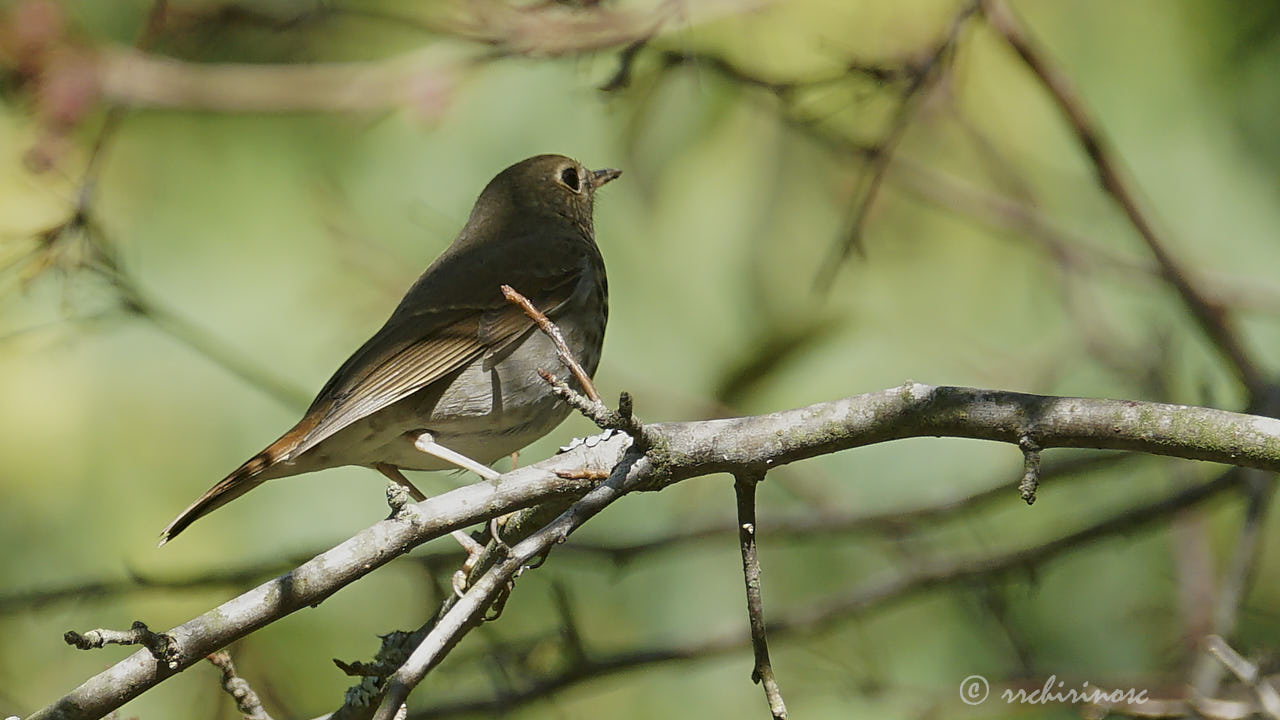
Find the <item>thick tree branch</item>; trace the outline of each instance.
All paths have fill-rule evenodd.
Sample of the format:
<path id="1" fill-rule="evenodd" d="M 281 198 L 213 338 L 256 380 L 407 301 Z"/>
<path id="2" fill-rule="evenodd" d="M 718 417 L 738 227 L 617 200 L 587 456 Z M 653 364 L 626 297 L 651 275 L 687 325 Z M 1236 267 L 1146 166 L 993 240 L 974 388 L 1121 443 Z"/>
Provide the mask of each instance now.
<path id="1" fill-rule="evenodd" d="M 909 437 L 948 436 L 1017 443 L 1031 437 L 1040 448 L 1087 447 L 1128 450 L 1280 471 L 1280 420 L 1204 408 L 1132 401 L 1050 397 L 997 391 L 909 383 L 896 388 L 767 415 L 700 422 L 649 424 L 645 431 L 653 441 L 622 489 L 657 489 L 682 480 L 715 473 L 758 472 L 774 466 L 855 447 Z M 169 631 L 177 646 L 175 668 L 159 665 L 148 651 L 138 652 L 92 678 L 32 718 L 97 718 L 229 643 L 285 615 L 323 601 L 337 590 L 416 546 L 440 535 L 554 498 L 579 497 L 591 490 L 596 482 L 580 476 L 583 470 L 602 472 L 616 466 L 631 441 L 621 435 L 504 475 L 500 483 L 481 482 L 406 507 L 400 515 L 377 523 L 294 570 Z"/>
<path id="2" fill-rule="evenodd" d="M 104 599 L 153 592 L 196 591 L 245 588 L 290 570 L 323 551 L 318 549 L 283 558 L 276 558 L 224 569 L 190 569 L 186 574 L 167 577 L 143 574 L 133 568 L 125 578 L 74 581 L 55 586 L 22 589 L 0 596 L 0 615 L 21 612 L 68 600 Z M 789 542 L 874 533 L 900 535 L 932 520 L 958 515 L 1011 496 L 1024 475 L 1020 469 L 1016 476 L 972 493 L 919 505 L 865 512 L 827 512 L 817 515 L 807 513 L 762 520 L 757 525 L 758 532 Z M 619 567 L 670 551 L 695 549 L 708 541 L 737 533 L 737 525 L 731 521 L 713 521 L 633 542 L 602 543 L 571 540 L 557 551 L 563 556 L 600 561 Z M 1078 454 L 1043 465 L 1041 478 L 1062 481 L 1085 477 L 1088 473 L 1135 459 L 1140 455 L 1101 452 Z M 462 551 L 441 549 L 406 557 L 434 573 L 455 567 L 467 557 Z"/>

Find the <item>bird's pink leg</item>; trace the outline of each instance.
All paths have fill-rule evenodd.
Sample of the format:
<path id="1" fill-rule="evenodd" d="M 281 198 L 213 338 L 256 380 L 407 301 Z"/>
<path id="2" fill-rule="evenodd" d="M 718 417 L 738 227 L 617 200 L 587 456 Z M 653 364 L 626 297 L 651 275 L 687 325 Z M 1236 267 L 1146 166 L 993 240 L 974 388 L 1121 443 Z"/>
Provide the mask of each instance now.
<path id="1" fill-rule="evenodd" d="M 460 596 L 465 592 L 467 578 L 483 553 L 486 547 L 461 530 L 456 530 L 450 534 L 462 547 L 468 557 L 460 569 L 453 574 L 451 581 L 454 592 Z M 411 483 L 396 466 L 385 463 L 376 463 L 372 466 L 392 481 L 406 488 L 415 501 L 425 500 L 426 496 Z"/>
<path id="2" fill-rule="evenodd" d="M 433 437 L 429 432 L 420 431 L 413 438 L 415 447 L 420 451 L 446 461 L 460 468 L 471 471 L 488 480 L 493 480 L 499 477 L 500 473 L 468 457 L 443 446 L 435 442 Z"/>

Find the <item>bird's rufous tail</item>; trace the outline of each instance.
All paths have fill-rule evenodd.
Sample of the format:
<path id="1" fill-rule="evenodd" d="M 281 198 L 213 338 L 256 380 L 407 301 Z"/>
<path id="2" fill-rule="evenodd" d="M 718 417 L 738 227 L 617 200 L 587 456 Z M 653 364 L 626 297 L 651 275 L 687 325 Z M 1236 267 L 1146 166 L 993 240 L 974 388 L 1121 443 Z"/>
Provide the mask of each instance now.
<path id="1" fill-rule="evenodd" d="M 266 469 L 273 465 L 273 455 L 270 447 L 249 460 L 211 488 L 181 513 L 162 531 L 159 546 L 163 545 L 176 536 L 196 520 L 258 486 L 268 478 L 261 477 Z"/>

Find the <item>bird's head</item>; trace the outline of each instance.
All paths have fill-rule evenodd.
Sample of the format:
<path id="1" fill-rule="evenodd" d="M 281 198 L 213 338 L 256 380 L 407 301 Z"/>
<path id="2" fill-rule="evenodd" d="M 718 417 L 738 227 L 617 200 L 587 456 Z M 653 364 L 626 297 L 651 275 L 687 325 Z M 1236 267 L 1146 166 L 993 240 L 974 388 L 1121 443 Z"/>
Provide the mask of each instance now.
<path id="1" fill-rule="evenodd" d="M 484 189 L 474 207 L 469 224 L 500 222 L 505 225 L 510 222 L 524 223 L 544 222 L 561 217 L 591 233 L 595 191 L 619 176 L 621 171 L 614 169 L 589 170 L 580 163 L 562 155 L 547 154 L 532 157 L 508 167 L 496 176 Z"/>

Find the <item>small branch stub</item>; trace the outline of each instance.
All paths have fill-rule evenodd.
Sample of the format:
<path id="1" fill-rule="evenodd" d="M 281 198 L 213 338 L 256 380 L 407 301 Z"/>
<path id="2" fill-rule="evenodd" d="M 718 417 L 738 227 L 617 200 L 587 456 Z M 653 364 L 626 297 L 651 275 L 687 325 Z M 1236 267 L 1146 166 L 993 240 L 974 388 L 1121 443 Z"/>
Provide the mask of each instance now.
<path id="1" fill-rule="evenodd" d="M 222 650 L 209 655 L 206 659 L 221 671 L 221 686 L 234 700 L 237 708 L 245 720 L 272 720 L 271 716 L 265 710 L 258 695 L 252 690 L 247 681 L 239 677 L 230 656 L 226 651 Z"/>
<path id="2" fill-rule="evenodd" d="M 412 647 L 414 633 L 402 631 L 393 631 L 381 637 L 381 644 L 372 662 L 355 661 L 348 663 L 335 658 L 331 661 L 346 675 L 361 678 L 360 682 L 346 691 L 345 703 L 357 707 L 368 707 L 376 703 L 384 690 L 384 679 L 390 675 L 403 663 Z"/>
<path id="3" fill-rule="evenodd" d="M 1028 506 L 1034 504 L 1040 479 L 1041 457 L 1040 448 L 1029 436 L 1025 435 L 1019 438 L 1018 444 L 1024 455 L 1024 473 L 1018 487 L 1021 496 Z"/>
<path id="4" fill-rule="evenodd" d="M 124 631 L 105 629 L 94 629 L 82 634 L 71 629 L 64 634 L 64 641 L 69 645 L 85 650 L 101 648 L 109 644 L 132 645 L 142 645 L 148 649 L 156 660 L 171 669 L 177 669 L 179 652 L 175 638 L 167 634 L 152 632 L 142 621 L 135 621 L 129 630 Z"/>
<path id="5" fill-rule="evenodd" d="M 391 511 L 392 517 L 399 517 L 411 500 L 410 492 L 406 487 L 393 481 L 388 481 L 386 489 L 386 497 L 387 503 Z"/>

